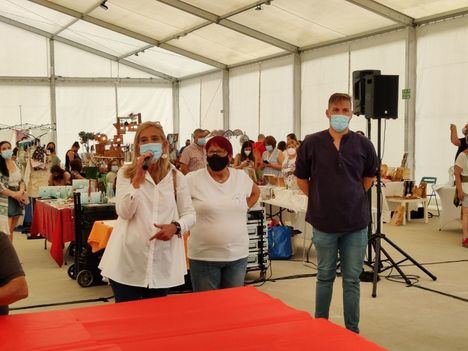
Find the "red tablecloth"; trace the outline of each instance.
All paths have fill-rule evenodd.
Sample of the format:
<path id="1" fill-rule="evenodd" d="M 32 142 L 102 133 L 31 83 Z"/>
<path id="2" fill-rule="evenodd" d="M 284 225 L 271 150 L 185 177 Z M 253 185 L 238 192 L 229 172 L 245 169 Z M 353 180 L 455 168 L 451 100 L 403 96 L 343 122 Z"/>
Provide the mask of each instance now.
<path id="1" fill-rule="evenodd" d="M 5 316 L 0 316 L 0 337 L 2 349 L 19 351 L 48 350 L 72 350 L 76 351 L 105 350 L 188 350 L 192 351 L 227 350 L 245 351 L 258 350 L 309 350 L 332 351 L 347 350 L 372 351 L 384 349 L 347 330 L 322 319 L 312 319 L 308 313 L 296 310 L 252 287 L 246 287 L 208 292 L 179 295 L 156 299 L 67 310 Z"/>
<path id="2" fill-rule="evenodd" d="M 56 207 L 47 201 L 41 200 L 36 200 L 35 203 L 32 223 L 30 231 L 31 235 L 34 236 L 40 235 L 46 238 L 51 243 L 50 254 L 60 267 L 63 265 L 63 250 L 65 242 L 74 241 L 74 232 L 73 209 L 69 207 Z"/>

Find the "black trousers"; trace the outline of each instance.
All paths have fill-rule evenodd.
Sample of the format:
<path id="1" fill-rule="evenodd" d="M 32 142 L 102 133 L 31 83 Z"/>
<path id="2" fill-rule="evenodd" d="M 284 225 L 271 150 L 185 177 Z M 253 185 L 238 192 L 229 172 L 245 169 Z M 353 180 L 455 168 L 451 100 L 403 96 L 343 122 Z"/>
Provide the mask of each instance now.
<path id="1" fill-rule="evenodd" d="M 116 303 L 136 300 L 154 298 L 167 296 L 169 289 L 165 288 L 159 289 L 153 289 L 142 287 L 138 287 L 122 284 L 112 280 L 110 282 L 114 295 Z"/>

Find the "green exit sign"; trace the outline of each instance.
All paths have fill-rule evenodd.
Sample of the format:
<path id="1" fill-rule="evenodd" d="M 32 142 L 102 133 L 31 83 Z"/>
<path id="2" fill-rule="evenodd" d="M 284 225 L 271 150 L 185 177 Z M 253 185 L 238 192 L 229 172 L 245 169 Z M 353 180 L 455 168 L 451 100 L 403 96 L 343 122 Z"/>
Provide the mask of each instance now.
<path id="1" fill-rule="evenodd" d="M 411 89 L 402 89 L 402 99 L 410 99 L 411 93 Z"/>

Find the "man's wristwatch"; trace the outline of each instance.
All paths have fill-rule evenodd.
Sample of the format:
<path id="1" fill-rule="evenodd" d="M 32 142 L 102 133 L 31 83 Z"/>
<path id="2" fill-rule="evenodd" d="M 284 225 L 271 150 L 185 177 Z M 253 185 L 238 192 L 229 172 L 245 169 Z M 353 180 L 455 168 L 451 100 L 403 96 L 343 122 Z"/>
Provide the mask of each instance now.
<path id="1" fill-rule="evenodd" d="M 176 227 L 176 233 L 175 233 L 180 239 L 181 237 L 181 227 L 179 223 L 175 221 L 172 221 L 171 224 L 174 224 Z"/>

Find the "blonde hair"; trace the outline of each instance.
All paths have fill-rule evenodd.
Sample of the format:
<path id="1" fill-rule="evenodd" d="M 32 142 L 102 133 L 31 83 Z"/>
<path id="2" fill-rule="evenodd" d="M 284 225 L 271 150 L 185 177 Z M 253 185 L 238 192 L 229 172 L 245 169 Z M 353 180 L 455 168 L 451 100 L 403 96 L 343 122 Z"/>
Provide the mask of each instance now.
<path id="1" fill-rule="evenodd" d="M 163 141 L 167 143 L 167 139 L 163 129 L 159 122 L 154 122 L 148 121 L 139 125 L 135 135 L 134 142 L 134 147 L 133 160 L 131 165 L 127 166 L 124 173 L 126 177 L 131 179 L 135 176 L 136 172 L 136 167 L 137 159 L 140 155 L 140 145 L 139 140 L 141 133 L 145 130 L 149 128 L 155 128 L 158 132 Z M 158 165 L 156 171 L 153 178 L 156 184 L 157 184 L 166 176 L 170 169 L 170 163 L 168 157 L 161 157 L 157 162 Z"/>
<path id="2" fill-rule="evenodd" d="M 291 139 L 287 142 L 287 147 L 291 146 L 297 149 L 299 147 L 299 143 L 295 140 Z"/>

